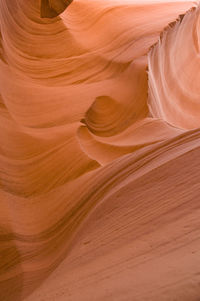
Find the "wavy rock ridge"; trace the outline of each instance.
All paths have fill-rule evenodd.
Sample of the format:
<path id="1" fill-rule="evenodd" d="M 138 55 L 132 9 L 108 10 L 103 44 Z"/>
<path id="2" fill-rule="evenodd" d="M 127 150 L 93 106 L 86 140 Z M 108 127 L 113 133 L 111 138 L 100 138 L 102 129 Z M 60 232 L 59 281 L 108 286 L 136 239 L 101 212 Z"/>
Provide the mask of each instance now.
<path id="1" fill-rule="evenodd" d="M 178 301 L 198 300 L 199 296 L 199 177 L 199 149 L 200 143 L 199 120 L 199 19 L 200 9 L 196 1 L 158 2 L 154 1 L 82 0 L 71 1 L 63 0 L 0 0 L 0 186 L 0 210 L 1 214 L 0 241 L 0 301 L 71 300 L 83 301 L 98 300 L 172 300 L 176 297 Z"/>

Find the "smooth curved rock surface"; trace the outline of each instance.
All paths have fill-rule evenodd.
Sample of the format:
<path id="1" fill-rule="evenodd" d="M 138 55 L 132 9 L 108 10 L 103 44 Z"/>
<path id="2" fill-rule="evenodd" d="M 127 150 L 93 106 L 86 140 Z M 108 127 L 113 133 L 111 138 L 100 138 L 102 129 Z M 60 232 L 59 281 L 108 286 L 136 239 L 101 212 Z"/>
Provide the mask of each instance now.
<path id="1" fill-rule="evenodd" d="M 177 127 L 185 129 L 193 129 L 199 127 L 200 113 L 200 104 L 199 100 L 200 90 L 200 31 L 199 27 L 200 23 L 200 8 L 197 9 L 193 8 L 184 15 L 180 16 L 177 21 L 169 25 L 162 34 L 158 43 L 152 49 L 149 54 L 149 105 L 152 116 L 163 119 Z"/>
<path id="2" fill-rule="evenodd" d="M 133 301 L 198 301 L 200 296 L 199 281 L 199 249 L 200 245 L 199 210 L 200 175 L 199 162 L 200 143 L 199 116 L 199 9 L 197 1 L 76 0 L 72 1 L 60 0 L 0 0 L 0 218 L 0 300 L 5 301 L 89 301 L 94 300 Z"/>

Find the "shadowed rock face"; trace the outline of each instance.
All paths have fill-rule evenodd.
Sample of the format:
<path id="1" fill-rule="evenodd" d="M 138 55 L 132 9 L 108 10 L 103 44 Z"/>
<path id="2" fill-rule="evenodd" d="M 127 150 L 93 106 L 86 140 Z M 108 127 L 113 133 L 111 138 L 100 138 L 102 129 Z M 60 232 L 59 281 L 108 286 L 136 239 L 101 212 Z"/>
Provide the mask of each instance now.
<path id="1" fill-rule="evenodd" d="M 42 18 L 53 18 L 57 16 L 63 12 L 70 4 L 74 0 L 41 0 L 41 13 L 40 13 Z"/>
<path id="2" fill-rule="evenodd" d="M 79 0 L 73 1 L 0 0 L 0 301 L 94 301 L 199 301 L 200 249 L 199 201 L 200 157 L 200 85 L 199 27 L 200 9 L 196 1 Z"/>

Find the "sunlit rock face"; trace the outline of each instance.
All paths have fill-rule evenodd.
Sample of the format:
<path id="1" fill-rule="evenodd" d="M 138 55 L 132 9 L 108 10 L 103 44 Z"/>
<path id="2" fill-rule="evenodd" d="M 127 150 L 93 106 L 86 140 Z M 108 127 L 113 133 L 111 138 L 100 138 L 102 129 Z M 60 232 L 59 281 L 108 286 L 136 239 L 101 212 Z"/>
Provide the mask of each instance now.
<path id="1" fill-rule="evenodd" d="M 162 34 L 159 42 L 149 53 L 149 106 L 153 117 L 158 117 L 179 128 L 190 129 L 198 128 L 200 124 L 200 59 L 200 8 L 193 8 L 184 15 L 180 16 L 176 23 L 172 23 L 166 28 Z"/>
<path id="2" fill-rule="evenodd" d="M 200 271 L 200 129 L 200 8 L 197 1 L 97 0 L 0 0 L 0 301 L 67 301 L 173 301 L 198 301 L 200 297 L 199 279 Z"/>

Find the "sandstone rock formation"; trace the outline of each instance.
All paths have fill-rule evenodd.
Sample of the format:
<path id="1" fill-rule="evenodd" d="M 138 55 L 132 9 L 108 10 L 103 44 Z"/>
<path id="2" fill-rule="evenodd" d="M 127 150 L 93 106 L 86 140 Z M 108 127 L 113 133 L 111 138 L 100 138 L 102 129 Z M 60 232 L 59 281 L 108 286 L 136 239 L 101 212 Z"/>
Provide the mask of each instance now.
<path id="1" fill-rule="evenodd" d="M 69 5 L 73 0 L 41 0 L 40 13 L 41 17 L 46 18 L 53 18 L 57 16 L 63 12 Z"/>
<path id="2" fill-rule="evenodd" d="M 199 279 L 200 271 L 200 230 L 199 226 L 200 202 L 200 102 L 200 56 L 199 52 L 200 34 L 200 8 L 197 1 L 97 0 L 0 0 L 0 206 L 0 301 L 67 301 L 158 301 L 197 301 L 200 297 Z"/>

